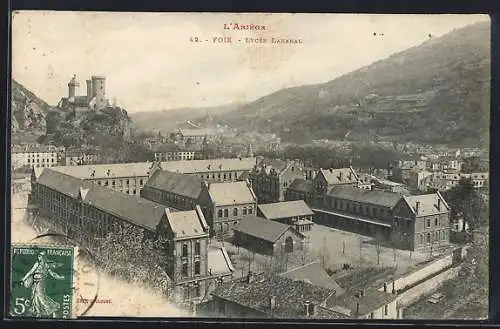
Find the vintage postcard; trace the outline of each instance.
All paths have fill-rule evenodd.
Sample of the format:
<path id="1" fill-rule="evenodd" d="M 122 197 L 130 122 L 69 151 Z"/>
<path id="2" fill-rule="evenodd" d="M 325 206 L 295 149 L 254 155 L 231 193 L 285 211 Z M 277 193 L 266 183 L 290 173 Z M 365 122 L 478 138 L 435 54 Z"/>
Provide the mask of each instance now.
<path id="1" fill-rule="evenodd" d="M 12 13 L 11 184 L 10 317 L 55 319 L 105 317 L 316 320 L 416 320 L 488 319 L 489 285 L 489 209 L 490 21 L 487 15 L 411 15 L 236 13 L 160 13 L 20 11 Z"/>

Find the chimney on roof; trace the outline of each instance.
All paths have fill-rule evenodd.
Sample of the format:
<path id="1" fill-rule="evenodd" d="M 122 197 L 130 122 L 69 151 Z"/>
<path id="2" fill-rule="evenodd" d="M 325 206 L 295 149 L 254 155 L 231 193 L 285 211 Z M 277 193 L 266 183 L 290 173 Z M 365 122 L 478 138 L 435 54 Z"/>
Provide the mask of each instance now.
<path id="1" fill-rule="evenodd" d="M 415 213 L 418 214 L 419 213 L 419 209 L 420 203 L 419 201 L 416 202 Z"/>
<path id="2" fill-rule="evenodd" d="M 276 296 L 273 295 L 269 297 L 269 308 L 271 312 L 274 312 L 276 304 Z"/>
<path id="3" fill-rule="evenodd" d="M 308 316 L 310 315 L 309 309 L 310 303 L 309 301 L 305 301 L 303 304 L 305 315 Z"/>
<path id="4" fill-rule="evenodd" d="M 330 173 L 333 173 L 333 168 L 329 168 Z"/>
<path id="5" fill-rule="evenodd" d="M 109 176 L 111 172 L 111 171 L 112 170 L 108 169 L 106 174 L 108 175 L 106 176 Z"/>

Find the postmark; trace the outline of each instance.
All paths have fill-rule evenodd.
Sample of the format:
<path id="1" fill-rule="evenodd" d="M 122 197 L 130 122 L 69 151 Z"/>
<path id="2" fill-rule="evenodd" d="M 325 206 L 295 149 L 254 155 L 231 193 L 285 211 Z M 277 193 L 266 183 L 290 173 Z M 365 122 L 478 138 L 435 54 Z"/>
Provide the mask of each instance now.
<path id="1" fill-rule="evenodd" d="M 30 318 L 70 319 L 74 317 L 75 299 L 74 293 L 75 283 L 74 273 L 75 265 L 76 248 L 72 246 L 23 244 L 16 244 L 11 246 L 11 279 L 10 312 L 11 317 Z"/>

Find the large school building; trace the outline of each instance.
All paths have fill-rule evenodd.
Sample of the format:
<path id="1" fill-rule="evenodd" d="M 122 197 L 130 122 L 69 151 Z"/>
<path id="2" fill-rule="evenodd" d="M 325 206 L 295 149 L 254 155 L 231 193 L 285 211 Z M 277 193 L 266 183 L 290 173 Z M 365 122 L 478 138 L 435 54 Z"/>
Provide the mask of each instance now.
<path id="1" fill-rule="evenodd" d="M 166 247 L 162 249 L 165 254 L 168 265 L 165 269 L 175 286 L 175 290 L 183 301 L 194 301 L 202 299 L 214 280 L 221 280 L 232 275 L 232 265 L 224 252 L 210 252 L 208 247 L 209 229 L 200 207 L 196 206 L 193 210 L 177 211 L 154 202 L 100 186 L 46 167 L 42 172 L 33 171 L 32 180 L 32 191 L 30 197 L 30 208 L 38 209 L 39 215 L 46 219 L 54 230 L 77 240 L 84 246 L 98 253 L 100 239 L 124 226 L 129 225 L 141 230 L 148 239 L 160 239 Z M 219 269 L 212 274 L 212 266 L 209 259 Z M 220 270 L 220 263 L 225 264 L 225 270 Z"/>

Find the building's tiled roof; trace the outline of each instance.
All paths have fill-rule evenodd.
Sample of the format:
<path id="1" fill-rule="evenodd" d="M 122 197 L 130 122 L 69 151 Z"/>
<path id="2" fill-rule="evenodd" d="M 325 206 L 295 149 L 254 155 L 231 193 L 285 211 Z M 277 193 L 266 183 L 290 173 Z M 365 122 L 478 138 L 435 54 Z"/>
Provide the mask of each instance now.
<path id="1" fill-rule="evenodd" d="M 404 196 L 403 199 L 412 211 L 414 213 L 416 213 L 417 202 L 419 202 L 417 216 L 427 216 L 436 214 L 440 214 L 448 211 L 449 207 L 445 200 L 438 191 L 437 193 L 433 193 L 421 195 Z M 438 200 L 441 200 L 441 210 L 438 210 Z"/>
<path id="2" fill-rule="evenodd" d="M 344 289 L 340 287 L 338 283 L 332 278 L 328 274 L 321 265 L 318 260 L 317 261 L 301 266 L 292 269 L 280 275 L 293 280 L 300 280 L 311 284 L 317 286 L 329 289 L 335 290 L 337 296 L 344 293 Z"/>
<path id="3" fill-rule="evenodd" d="M 313 189 L 313 183 L 311 180 L 299 179 L 295 179 L 291 184 L 288 189 L 290 190 L 299 191 L 303 192 L 312 193 Z"/>
<path id="4" fill-rule="evenodd" d="M 312 211 L 303 200 L 298 200 L 294 201 L 290 201 L 264 204 L 259 205 L 258 207 L 263 216 L 268 219 L 272 219 L 287 218 L 299 216 L 304 216 L 313 215 Z"/>
<path id="5" fill-rule="evenodd" d="M 180 150 L 179 146 L 175 144 L 155 144 L 152 149 L 153 152 L 175 152 Z"/>
<path id="6" fill-rule="evenodd" d="M 272 168 L 276 170 L 278 172 L 280 172 L 285 169 L 287 165 L 287 161 L 280 160 L 280 159 L 265 158 L 259 163 L 259 167 L 264 168 L 266 168 L 266 172 Z"/>
<path id="7" fill-rule="evenodd" d="M 76 199 L 82 197 L 84 202 L 113 215 L 150 230 L 155 230 L 157 225 L 164 213 L 165 207 L 153 202 L 107 188 L 98 186 L 94 184 L 51 169 L 52 168 L 45 168 L 36 182 Z"/>
<path id="8" fill-rule="evenodd" d="M 190 175 L 161 170 L 157 170 L 148 180 L 145 185 L 145 187 L 149 187 L 160 190 L 187 197 L 192 199 L 196 199 L 199 197 L 202 187 L 203 181 L 198 177 Z"/>
<path id="9" fill-rule="evenodd" d="M 224 247 L 211 247 L 208 249 L 208 253 L 207 257 L 209 273 L 213 275 L 225 275 L 230 274 L 234 272 L 234 268 L 230 259 Z"/>
<path id="10" fill-rule="evenodd" d="M 329 185 L 334 185 L 345 184 L 356 183 L 358 179 L 357 175 L 352 168 L 341 168 L 339 169 L 321 169 L 319 170 L 323 175 Z"/>
<path id="11" fill-rule="evenodd" d="M 291 226 L 274 221 L 254 216 L 246 216 L 241 219 L 239 223 L 235 225 L 234 230 L 249 235 L 256 237 L 263 240 L 271 242 L 275 242 L 282 234 L 291 228 Z M 301 235 L 298 231 L 297 235 Z"/>
<path id="12" fill-rule="evenodd" d="M 301 281 L 296 281 L 280 276 L 255 275 L 254 281 L 250 283 L 244 280 L 233 281 L 228 283 L 224 283 L 213 291 L 212 295 L 232 302 L 268 315 L 269 317 L 278 318 L 306 318 L 304 307 L 305 301 L 319 305 L 332 295 L 334 291 L 322 287 L 318 287 Z M 323 309 L 319 311 L 318 317 L 323 318 L 329 314 L 333 318 L 347 318 L 333 311 Z M 275 296 L 275 303 L 274 310 L 270 310 L 270 297 Z M 312 315 L 311 319 L 317 315 Z"/>
<path id="13" fill-rule="evenodd" d="M 362 203 L 377 205 L 391 208 L 395 206 L 402 196 L 396 193 L 373 190 L 367 190 L 354 187 L 346 186 L 334 186 L 326 195 L 333 197 L 346 200 L 354 201 Z"/>
<path id="14" fill-rule="evenodd" d="M 193 237 L 206 234 L 208 229 L 205 219 L 200 209 L 194 209 L 196 210 L 181 211 L 177 211 L 173 212 L 169 210 L 165 210 L 166 219 L 169 223 L 172 230 L 176 238 L 180 238 Z"/>
<path id="15" fill-rule="evenodd" d="M 247 181 L 236 181 L 238 182 L 208 183 L 208 190 L 212 200 L 214 202 L 218 205 L 226 205 L 241 204 L 252 203 L 256 201 L 256 197 L 253 192 L 249 185 Z"/>
<path id="16" fill-rule="evenodd" d="M 376 183 L 387 186 L 394 186 L 392 187 L 399 186 L 403 186 L 403 184 L 395 182 L 389 180 L 381 179 L 376 178 Z"/>
<path id="17" fill-rule="evenodd" d="M 164 170 L 189 174 L 191 173 L 227 171 L 250 171 L 254 166 L 256 162 L 256 158 L 232 158 L 230 159 L 219 159 L 197 160 L 189 160 L 173 161 L 161 162 L 161 166 Z"/>
<path id="18" fill-rule="evenodd" d="M 330 309 L 337 307 L 350 310 L 352 316 L 356 315 L 357 309 L 357 303 L 359 303 L 359 311 L 358 316 L 366 315 L 392 302 L 396 297 L 397 295 L 379 291 L 376 289 L 366 289 L 363 297 L 358 298 L 356 295 L 357 292 L 349 291 L 343 294 L 329 297 L 326 303 L 326 307 Z"/>
<path id="19" fill-rule="evenodd" d="M 204 136 L 210 136 L 215 135 L 218 133 L 214 130 L 209 128 L 200 128 L 198 129 L 179 129 L 179 133 L 183 135 L 184 137 L 197 136 L 195 137 Z"/>
<path id="20" fill-rule="evenodd" d="M 108 164 L 73 166 L 65 166 L 51 167 L 56 171 L 70 175 L 82 179 L 109 179 L 121 177 L 135 177 L 148 176 L 154 163 L 150 162 L 141 162 L 139 163 L 130 163 Z"/>

